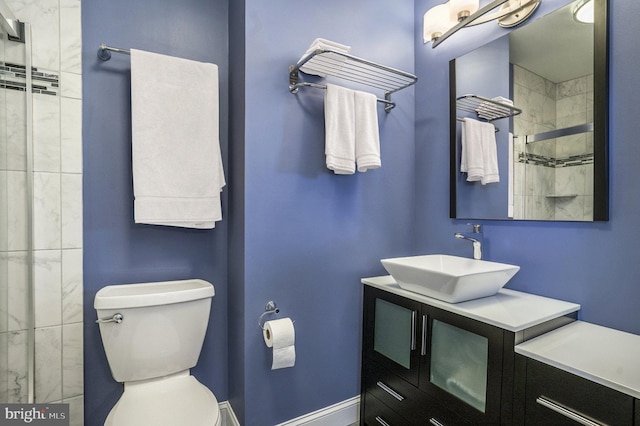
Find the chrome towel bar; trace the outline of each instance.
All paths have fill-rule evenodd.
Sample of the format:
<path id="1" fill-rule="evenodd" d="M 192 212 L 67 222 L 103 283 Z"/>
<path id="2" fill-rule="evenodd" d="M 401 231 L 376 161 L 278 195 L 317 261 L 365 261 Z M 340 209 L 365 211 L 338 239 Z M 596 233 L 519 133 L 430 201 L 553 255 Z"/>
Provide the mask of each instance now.
<path id="1" fill-rule="evenodd" d="M 111 52 L 114 52 L 123 54 L 130 55 L 130 51 L 125 49 L 109 46 L 103 43 L 101 43 L 98 50 L 97 55 L 100 60 L 106 61 L 111 58 Z"/>

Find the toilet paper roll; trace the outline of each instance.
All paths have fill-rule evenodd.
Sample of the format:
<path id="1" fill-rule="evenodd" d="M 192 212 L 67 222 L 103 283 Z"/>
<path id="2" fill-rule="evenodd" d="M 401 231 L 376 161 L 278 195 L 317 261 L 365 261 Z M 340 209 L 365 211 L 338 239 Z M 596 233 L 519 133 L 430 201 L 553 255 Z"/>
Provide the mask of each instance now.
<path id="1" fill-rule="evenodd" d="M 295 362 L 295 332 L 293 322 L 289 317 L 266 322 L 263 327 L 263 336 L 266 346 L 272 348 L 273 354 L 272 370 L 294 366 Z"/>

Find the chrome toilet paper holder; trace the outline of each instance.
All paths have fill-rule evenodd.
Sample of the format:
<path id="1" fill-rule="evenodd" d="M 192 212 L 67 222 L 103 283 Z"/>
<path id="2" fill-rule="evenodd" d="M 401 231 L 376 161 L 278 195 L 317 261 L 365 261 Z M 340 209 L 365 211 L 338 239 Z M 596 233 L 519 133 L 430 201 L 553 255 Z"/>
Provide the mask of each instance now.
<path id="1" fill-rule="evenodd" d="M 263 332 L 265 330 L 264 325 L 263 319 L 266 315 L 271 314 L 277 314 L 281 311 L 277 308 L 276 303 L 273 301 L 268 301 L 265 307 L 265 311 L 261 314 L 258 321 L 258 325 Z"/>

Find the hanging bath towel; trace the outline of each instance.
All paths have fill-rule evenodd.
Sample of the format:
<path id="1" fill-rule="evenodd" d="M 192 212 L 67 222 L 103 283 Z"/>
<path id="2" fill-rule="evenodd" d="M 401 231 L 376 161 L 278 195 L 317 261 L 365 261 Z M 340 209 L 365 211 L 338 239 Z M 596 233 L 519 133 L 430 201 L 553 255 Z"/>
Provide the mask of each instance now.
<path id="1" fill-rule="evenodd" d="M 214 228 L 216 222 L 222 219 L 220 193 L 225 184 L 219 141 L 218 67 L 213 64 L 199 62 L 131 49 L 132 146 L 132 160 L 134 195 L 134 216 L 137 223 L 204 229 Z"/>
<path id="2" fill-rule="evenodd" d="M 496 183 L 500 181 L 499 176 L 497 154 L 497 149 L 495 135 L 495 127 L 490 123 L 482 122 L 469 118 L 465 118 L 462 124 L 461 145 L 461 161 L 460 170 L 467 173 L 467 182 L 479 181 L 484 185 L 491 183 Z"/>

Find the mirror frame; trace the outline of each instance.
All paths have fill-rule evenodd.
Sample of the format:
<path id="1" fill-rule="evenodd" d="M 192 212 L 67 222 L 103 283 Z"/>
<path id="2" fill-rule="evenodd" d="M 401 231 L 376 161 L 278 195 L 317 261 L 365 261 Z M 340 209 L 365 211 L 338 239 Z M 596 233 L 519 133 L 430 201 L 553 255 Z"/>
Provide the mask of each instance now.
<path id="1" fill-rule="evenodd" d="M 591 222 L 609 221 L 609 131 L 608 127 L 609 101 L 609 0 L 594 0 L 594 28 L 594 128 L 593 132 L 594 158 L 594 183 L 593 217 Z M 452 59 L 449 68 L 450 97 L 450 196 L 449 217 L 453 219 L 476 220 L 489 220 L 554 222 L 550 220 L 499 218 L 457 217 L 457 171 L 456 74 L 455 65 L 456 59 Z M 556 220 L 561 222 L 566 220 Z"/>

